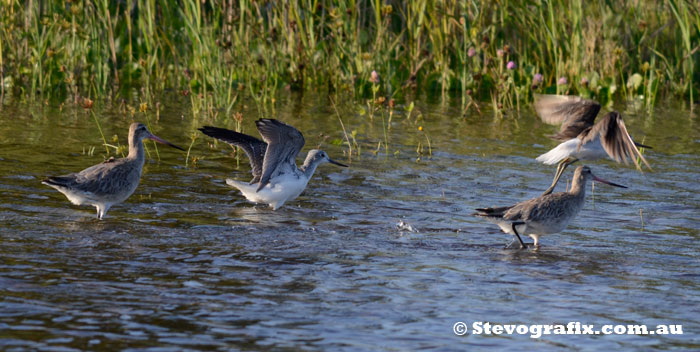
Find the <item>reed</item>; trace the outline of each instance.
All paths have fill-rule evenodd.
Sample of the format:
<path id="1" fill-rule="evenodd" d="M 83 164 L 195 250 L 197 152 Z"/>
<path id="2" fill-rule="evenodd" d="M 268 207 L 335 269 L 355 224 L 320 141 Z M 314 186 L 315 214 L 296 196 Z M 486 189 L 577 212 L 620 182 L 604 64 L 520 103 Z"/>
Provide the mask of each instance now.
<path id="1" fill-rule="evenodd" d="M 194 116 L 231 116 L 242 94 L 261 104 L 271 104 L 281 89 L 315 91 L 341 97 L 377 100 L 377 95 L 406 102 L 421 94 L 438 96 L 441 100 L 458 99 L 465 109 L 480 101 L 493 103 L 496 108 L 519 109 L 521 103 L 530 101 L 534 92 L 584 95 L 606 102 L 612 99 L 640 99 L 648 106 L 654 106 L 658 96 L 679 97 L 694 105 L 700 85 L 700 9 L 694 0 L 643 1 L 599 0 L 585 2 L 581 0 L 489 1 L 299 0 L 280 3 L 245 0 L 183 0 L 67 1 L 9 0 L 0 2 L 0 95 L 78 101 L 80 96 L 95 99 L 130 98 L 137 92 L 138 99 L 153 105 L 164 92 L 175 91 L 189 98 Z M 372 82 L 372 71 L 378 72 L 381 82 Z"/>

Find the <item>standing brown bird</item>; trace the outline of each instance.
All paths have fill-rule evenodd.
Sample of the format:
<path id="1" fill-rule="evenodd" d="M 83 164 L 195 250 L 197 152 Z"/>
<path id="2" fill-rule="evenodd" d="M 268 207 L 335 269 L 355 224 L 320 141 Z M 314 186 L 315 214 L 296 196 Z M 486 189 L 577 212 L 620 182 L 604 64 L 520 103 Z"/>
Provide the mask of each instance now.
<path id="1" fill-rule="evenodd" d="M 93 166 L 79 172 L 61 176 L 50 177 L 42 181 L 43 184 L 53 187 L 62 193 L 74 204 L 78 205 L 87 204 L 95 206 L 97 210 L 97 218 L 102 219 L 112 205 L 123 202 L 133 193 L 139 184 L 145 159 L 145 154 L 142 140 L 148 138 L 163 143 L 178 149 L 185 150 L 150 133 L 142 123 L 131 123 L 129 131 L 129 153 L 127 157 L 118 159 L 111 158 L 104 162 Z"/>
<path id="2" fill-rule="evenodd" d="M 595 177 L 588 166 L 580 166 L 574 171 L 573 183 L 570 191 L 544 195 L 509 206 L 494 208 L 479 208 L 474 215 L 482 217 L 489 221 L 498 225 L 504 232 L 516 236 L 522 248 L 526 247 L 519 234 L 527 235 L 533 238 L 535 247 L 539 246 L 539 236 L 560 232 L 565 229 L 576 216 L 584 205 L 586 181 L 592 180 L 618 187 L 626 188 L 626 187 Z"/>

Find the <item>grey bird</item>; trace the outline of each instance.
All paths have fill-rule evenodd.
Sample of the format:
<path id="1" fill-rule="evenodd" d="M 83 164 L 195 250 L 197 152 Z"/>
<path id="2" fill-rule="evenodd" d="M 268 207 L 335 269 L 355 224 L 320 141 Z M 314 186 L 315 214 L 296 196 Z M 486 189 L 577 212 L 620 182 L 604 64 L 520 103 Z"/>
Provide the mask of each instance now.
<path id="1" fill-rule="evenodd" d="M 610 112 L 594 124 L 595 119 L 602 107 L 598 102 L 574 96 L 550 95 L 535 95 L 535 109 L 542 120 L 549 124 L 561 124 L 560 131 L 550 138 L 563 142 L 548 152 L 539 156 L 536 160 L 548 165 L 559 164 L 552 184 L 543 194 L 552 193 L 565 168 L 579 160 L 595 160 L 607 157 L 616 161 L 627 163 L 637 157 L 651 170 L 650 165 L 636 147 L 652 148 L 635 142 L 628 133 L 621 115 L 615 111 Z"/>
<path id="2" fill-rule="evenodd" d="M 206 126 L 199 129 L 204 134 L 241 148 L 248 156 L 252 169 L 253 179 L 249 182 L 243 182 L 230 179 L 226 180 L 227 184 L 236 188 L 251 202 L 267 204 L 275 210 L 281 207 L 285 202 L 295 199 L 304 191 L 318 165 L 328 162 L 343 167 L 348 167 L 329 158 L 325 151 L 314 149 L 309 151 L 303 165 L 297 168 L 296 158 L 305 143 L 304 137 L 296 128 L 274 119 L 258 119 L 255 124 L 264 141 L 241 133 L 221 128 Z"/>
<path id="3" fill-rule="evenodd" d="M 98 219 L 103 219 L 110 207 L 127 199 L 136 189 L 139 184 L 145 159 L 144 147 L 142 141 L 147 138 L 183 150 L 185 150 L 150 133 L 144 124 L 138 123 L 131 123 L 129 130 L 129 153 L 127 157 L 118 159 L 111 158 L 102 163 L 90 167 L 77 173 L 73 173 L 61 176 L 49 177 L 41 182 L 54 188 L 65 195 L 73 204 L 78 205 L 88 204 L 96 207 Z"/>
<path id="4" fill-rule="evenodd" d="M 477 213 L 473 214 L 498 225 L 503 232 L 514 235 L 520 243 L 521 248 L 526 248 L 526 244 L 522 241 L 520 234 L 527 235 L 533 238 L 535 247 L 539 246 L 539 236 L 561 232 L 576 216 L 583 207 L 585 196 L 585 188 L 587 181 L 591 180 L 622 188 L 627 187 L 595 177 L 588 166 L 579 166 L 574 173 L 571 190 L 567 192 L 552 193 L 544 195 L 509 206 L 492 208 L 482 208 L 476 209 Z"/>

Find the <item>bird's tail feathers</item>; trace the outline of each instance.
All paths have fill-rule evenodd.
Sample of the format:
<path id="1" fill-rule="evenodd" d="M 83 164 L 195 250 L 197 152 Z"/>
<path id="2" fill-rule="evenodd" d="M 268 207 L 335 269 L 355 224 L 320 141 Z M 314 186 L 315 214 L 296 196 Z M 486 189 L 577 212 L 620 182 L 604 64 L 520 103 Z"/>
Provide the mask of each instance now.
<path id="1" fill-rule="evenodd" d="M 226 184 L 228 184 L 228 185 L 239 189 L 244 188 L 255 188 L 255 186 L 246 182 L 244 182 L 236 180 L 229 178 L 226 179 Z"/>
<path id="2" fill-rule="evenodd" d="M 63 176 L 52 176 L 42 180 L 42 183 L 51 186 L 55 186 L 66 187 L 72 180 L 71 178 Z"/>
<path id="3" fill-rule="evenodd" d="M 503 217 L 503 216 L 508 210 L 512 208 L 512 206 L 507 206 L 503 207 L 496 207 L 480 208 L 474 209 L 478 212 L 477 213 L 472 214 L 476 216 L 489 217 Z"/>
<path id="4" fill-rule="evenodd" d="M 562 160 L 567 157 L 566 155 L 559 150 L 559 147 L 557 147 L 537 157 L 536 160 L 547 165 L 551 165 L 559 163 Z"/>

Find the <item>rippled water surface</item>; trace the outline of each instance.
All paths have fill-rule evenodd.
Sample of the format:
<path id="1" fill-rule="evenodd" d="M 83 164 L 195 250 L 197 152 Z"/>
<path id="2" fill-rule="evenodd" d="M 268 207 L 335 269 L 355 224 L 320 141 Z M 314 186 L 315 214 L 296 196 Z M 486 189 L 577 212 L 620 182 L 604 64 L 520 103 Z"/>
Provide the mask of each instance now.
<path id="1" fill-rule="evenodd" d="M 598 176 L 630 186 L 627 190 L 597 185 L 577 219 L 562 233 L 543 237 L 540 250 L 504 250 L 510 238 L 493 225 L 470 215 L 477 206 L 506 205 L 539 195 L 549 184 L 555 168 L 539 164 L 533 159 L 556 144 L 545 137 L 557 128 L 540 123 L 530 110 L 495 117 L 491 111 L 463 116 L 459 108 L 420 103 L 409 116 L 399 109 L 390 117 L 379 112 L 372 118 L 353 105 L 338 106 L 338 114 L 327 100 L 291 98 L 278 102 L 275 110 L 261 111 L 252 104 L 243 111 L 243 131 L 256 135 L 253 120 L 272 116 L 298 127 L 306 137 L 305 151 L 319 145 L 348 169 L 327 164 L 319 167 L 305 194 L 276 211 L 249 203 L 225 184 L 225 178 L 251 179 L 246 158 L 237 164 L 232 148 L 195 132 L 204 124 L 233 128 L 233 119 L 192 118 L 189 107 L 177 101 L 163 102 L 160 114 L 122 114 L 117 107 L 96 108 L 95 115 L 81 109 L 9 104 L 0 108 L 0 350 L 163 350 L 379 350 L 497 348 L 514 350 L 700 348 L 700 221 L 700 121 L 697 114 L 670 107 L 647 113 L 620 106 L 632 136 L 655 149 L 644 152 L 654 172 L 601 160 L 589 164 Z M 102 221 L 96 220 L 94 207 L 71 205 L 63 195 L 39 182 L 46 176 L 78 171 L 103 160 L 106 154 L 95 117 L 110 144 L 124 146 L 129 123 L 148 120 L 155 134 L 187 148 L 192 143 L 189 166 L 183 152 L 147 143 L 150 153 L 139 188 L 126 202 L 113 207 Z M 547 335 L 537 339 L 516 335 L 454 335 L 453 324 L 458 321 L 509 324 L 564 324 L 575 321 L 585 324 L 683 324 L 684 335 Z M 352 130 L 360 155 L 349 158 L 340 118 L 352 142 Z M 572 170 L 568 170 L 557 189 L 563 190 Z"/>

